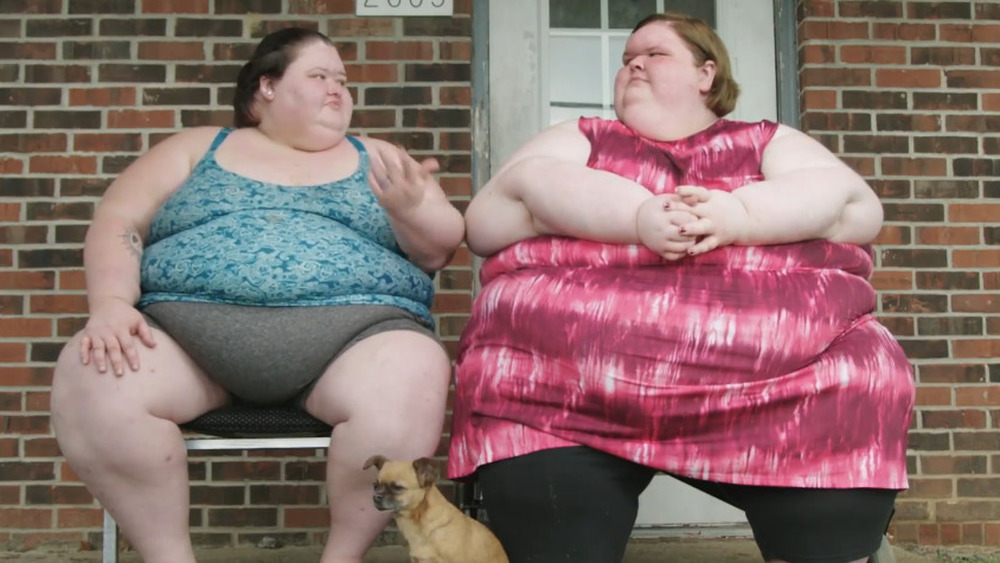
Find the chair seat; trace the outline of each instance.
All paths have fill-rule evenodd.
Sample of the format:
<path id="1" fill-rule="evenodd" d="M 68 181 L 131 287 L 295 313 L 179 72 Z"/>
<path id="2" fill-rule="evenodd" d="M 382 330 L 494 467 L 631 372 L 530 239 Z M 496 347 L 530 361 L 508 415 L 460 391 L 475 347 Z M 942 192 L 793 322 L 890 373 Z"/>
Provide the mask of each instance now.
<path id="1" fill-rule="evenodd" d="M 292 437 L 299 436 L 318 437 L 329 436 L 332 430 L 330 426 L 298 408 L 287 406 L 261 406 L 241 404 L 231 404 L 210 411 L 189 422 L 181 425 L 183 430 L 214 436 L 233 438 Z"/>

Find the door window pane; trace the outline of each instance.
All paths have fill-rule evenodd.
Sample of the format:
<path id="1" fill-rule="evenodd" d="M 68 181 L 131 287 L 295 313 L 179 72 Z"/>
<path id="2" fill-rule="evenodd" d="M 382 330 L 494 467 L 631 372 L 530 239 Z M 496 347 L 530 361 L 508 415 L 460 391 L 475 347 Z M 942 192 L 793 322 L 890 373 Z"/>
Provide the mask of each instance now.
<path id="1" fill-rule="evenodd" d="M 609 53 L 607 71 L 606 75 L 608 78 L 606 86 L 609 90 L 608 98 L 613 100 L 613 81 L 618 71 L 623 66 L 622 57 L 628 37 L 625 34 L 620 36 L 610 36 L 608 41 L 609 45 Z"/>
<path id="2" fill-rule="evenodd" d="M 602 51 L 601 40 L 599 36 L 580 37 L 576 36 L 563 37 L 555 36 L 550 38 L 550 81 L 551 102 L 556 103 L 567 103 L 601 105 L 604 86 L 604 78 L 599 70 L 599 63 L 602 59 Z"/>
<path id="3" fill-rule="evenodd" d="M 716 28 L 716 13 L 715 6 L 716 2 L 712 1 L 698 0 L 664 0 L 664 11 L 669 12 L 678 12 L 690 15 L 700 19 L 708 23 L 711 27 Z M 622 0 L 614 0 L 619 3 Z"/>
<path id="4" fill-rule="evenodd" d="M 549 10 L 550 28 L 601 28 L 601 0 L 549 0 Z"/>
<path id="5" fill-rule="evenodd" d="M 609 4 L 609 27 L 613 29 L 626 29 L 631 30 L 639 21 L 647 16 L 657 12 L 657 4 L 656 0 L 612 0 Z"/>

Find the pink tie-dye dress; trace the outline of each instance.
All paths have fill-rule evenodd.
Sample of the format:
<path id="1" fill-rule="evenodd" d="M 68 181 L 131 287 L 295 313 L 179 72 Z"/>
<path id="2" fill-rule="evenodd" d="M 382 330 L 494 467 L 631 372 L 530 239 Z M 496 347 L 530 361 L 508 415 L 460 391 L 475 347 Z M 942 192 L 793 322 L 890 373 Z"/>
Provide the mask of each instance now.
<path id="1" fill-rule="evenodd" d="M 465 477 L 484 464 L 553 447 L 585 445 L 668 472 L 700 479 L 754 485 L 843 488 L 866 487 L 899 489 L 906 488 L 906 436 L 915 394 L 911 367 L 896 340 L 872 315 L 876 296 L 868 280 L 873 268 L 871 248 L 817 240 L 776 246 L 722 248 L 697 257 L 667 262 L 641 246 L 604 244 L 560 237 L 539 237 L 514 244 L 486 260 L 481 271 L 482 289 L 460 342 L 449 464 L 451 478 Z M 656 194 L 673 192 L 677 185 L 694 184 L 727 191 L 761 179 L 761 153 L 778 126 L 772 122 L 745 123 L 722 120 L 698 134 L 671 143 L 642 139 L 618 121 L 582 119 L 579 127 L 592 143 L 589 166 L 636 180 Z"/>

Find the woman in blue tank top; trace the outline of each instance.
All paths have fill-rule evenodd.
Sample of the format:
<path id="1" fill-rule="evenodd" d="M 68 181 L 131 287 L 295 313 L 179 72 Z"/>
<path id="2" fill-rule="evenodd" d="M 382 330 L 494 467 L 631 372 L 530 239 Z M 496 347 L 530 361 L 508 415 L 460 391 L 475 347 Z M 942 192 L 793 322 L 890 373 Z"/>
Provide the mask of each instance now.
<path id="1" fill-rule="evenodd" d="M 373 453 L 406 460 L 433 454 L 439 441 L 451 371 L 450 360 L 434 334 L 431 313 L 433 272 L 446 265 L 464 236 L 464 222 L 432 175 L 439 167 L 433 158 L 418 162 L 401 149 L 380 140 L 347 136 L 353 108 L 342 60 L 329 37 L 314 31 L 289 27 L 266 36 L 236 79 L 235 128 L 202 127 L 180 132 L 150 149 L 111 184 L 98 207 L 84 245 L 90 319 L 64 348 L 55 371 L 52 395 L 52 420 L 62 452 L 146 562 L 186 563 L 195 561 L 188 530 L 188 484 L 185 446 L 177 426 L 232 400 L 258 404 L 294 404 L 335 427 L 327 473 L 331 526 L 322 561 L 359 561 L 389 519 L 370 503 L 370 477 L 360 468 Z"/>

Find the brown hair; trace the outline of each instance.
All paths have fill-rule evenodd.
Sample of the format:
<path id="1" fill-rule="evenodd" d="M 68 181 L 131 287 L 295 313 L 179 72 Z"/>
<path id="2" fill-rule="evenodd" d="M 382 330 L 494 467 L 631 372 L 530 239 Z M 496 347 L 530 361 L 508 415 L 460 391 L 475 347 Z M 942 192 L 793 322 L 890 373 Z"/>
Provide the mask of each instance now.
<path id="1" fill-rule="evenodd" d="M 307 42 L 318 41 L 333 45 L 332 40 L 327 36 L 315 30 L 294 27 L 290 27 L 270 33 L 261 40 L 248 62 L 243 66 L 238 75 L 233 101 L 234 113 L 234 124 L 237 128 L 257 126 L 260 120 L 254 115 L 253 108 L 256 93 L 262 77 L 280 79 L 298 54 L 298 49 Z"/>
<path id="2" fill-rule="evenodd" d="M 644 26 L 656 22 L 666 22 L 670 25 L 691 51 L 698 66 L 702 65 L 707 61 L 714 61 L 716 68 L 716 73 L 705 105 L 719 117 L 723 117 L 734 110 L 739 93 L 739 86 L 732 75 L 731 65 L 727 49 L 721 39 L 705 21 L 680 13 L 668 12 L 650 15 L 640 21 L 632 30 L 633 34 Z"/>

